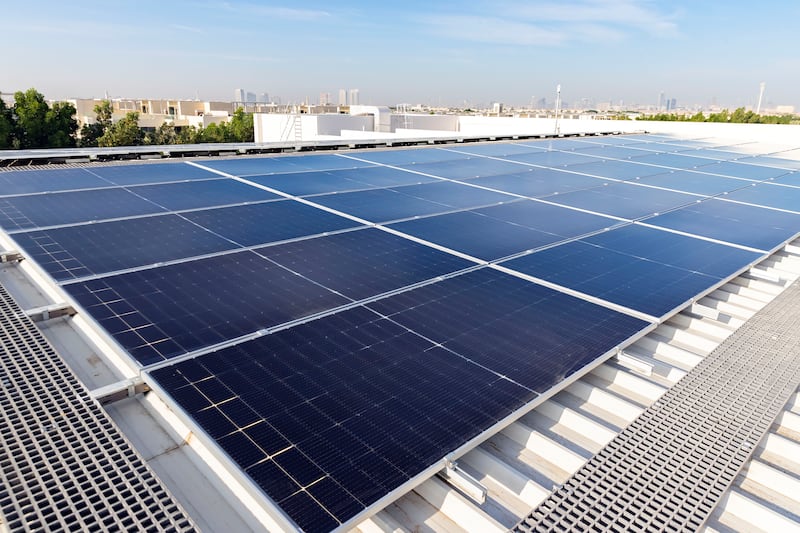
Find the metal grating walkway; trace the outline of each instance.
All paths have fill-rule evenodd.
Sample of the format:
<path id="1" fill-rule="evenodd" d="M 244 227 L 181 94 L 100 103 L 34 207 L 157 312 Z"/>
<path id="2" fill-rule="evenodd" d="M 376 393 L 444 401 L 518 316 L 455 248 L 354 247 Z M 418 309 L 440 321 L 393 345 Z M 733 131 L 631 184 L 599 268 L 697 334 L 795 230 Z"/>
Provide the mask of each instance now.
<path id="1" fill-rule="evenodd" d="M 671 389 L 516 526 L 515 531 L 696 531 L 702 527 L 800 382 L 800 284 L 796 282 L 741 327 Z"/>
<path id="2" fill-rule="evenodd" d="M 87 391 L 5 289 L 0 284 L 0 530 L 21 531 L 192 531 L 196 529 L 184 511 Z"/>

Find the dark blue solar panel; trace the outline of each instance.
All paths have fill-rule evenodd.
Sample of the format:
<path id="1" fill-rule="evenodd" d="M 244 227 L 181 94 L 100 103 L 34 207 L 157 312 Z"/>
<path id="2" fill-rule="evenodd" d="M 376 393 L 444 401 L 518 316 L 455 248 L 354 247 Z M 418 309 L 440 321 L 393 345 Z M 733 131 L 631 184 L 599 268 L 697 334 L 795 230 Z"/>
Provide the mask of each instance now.
<path id="1" fill-rule="evenodd" d="M 516 200 L 517 197 L 468 185 L 452 182 L 434 182 L 423 184 L 391 188 L 400 193 L 456 208 L 465 208 L 511 201 Z"/>
<path id="2" fill-rule="evenodd" d="M 222 179 L 184 182 L 158 185 L 149 185 L 132 188 L 131 191 L 149 200 L 170 210 L 176 210 L 191 209 L 249 202 L 255 202 L 280 198 L 278 195 L 231 179 L 223 178 Z"/>
<path id="3" fill-rule="evenodd" d="M 734 152 L 715 149 L 699 148 L 693 148 L 686 150 L 681 150 L 680 153 L 685 155 L 708 158 L 713 160 L 724 161 L 733 160 L 742 158 L 749 159 L 751 155 L 740 152 Z"/>
<path id="4" fill-rule="evenodd" d="M 415 184 L 436 181 L 436 179 L 388 167 L 367 167 L 358 169 L 349 169 L 321 172 L 307 172 L 261 176 L 248 176 L 248 180 L 297 196 L 368 189 L 373 188 Z"/>
<path id="5" fill-rule="evenodd" d="M 537 395 L 367 310 L 359 307 L 156 371 L 151 375 L 304 531 L 327 531 L 346 521 Z M 298 494 L 313 495 L 298 502 Z"/>
<path id="6" fill-rule="evenodd" d="M 525 145 L 510 143 L 501 143 L 493 142 L 486 144 L 471 144 L 467 146 L 462 146 L 458 148 L 459 152 L 465 152 L 471 154 L 498 157 L 503 157 L 514 154 L 519 154 L 539 152 L 547 149 L 543 146 L 531 145 Z"/>
<path id="7" fill-rule="evenodd" d="M 800 160 L 784 158 L 775 156 L 754 156 L 746 159 L 745 161 L 749 163 L 788 169 L 800 169 Z"/>
<path id="8" fill-rule="evenodd" d="M 705 158 L 701 158 L 672 153 L 655 153 L 655 154 L 639 156 L 632 159 L 633 161 L 666 167 L 680 169 L 695 169 L 698 167 L 709 165 L 715 161 Z M 659 149 L 664 148 L 660 144 Z M 678 149 L 681 147 L 674 147 Z"/>
<path id="9" fill-rule="evenodd" d="M 646 223 L 764 250 L 770 250 L 796 235 L 800 230 L 800 215 L 730 202 L 715 200 L 709 200 L 656 217 L 647 220 Z"/>
<path id="10" fill-rule="evenodd" d="M 537 392 L 543 392 L 645 327 L 645 322 L 488 268 L 485 268 L 371 303 L 369 307 L 474 362 Z"/>
<path id="11" fill-rule="evenodd" d="M 285 269 L 251 252 L 240 252 L 67 285 L 66 289 L 89 314 L 144 366 L 155 362 L 335 307 L 349 301 L 344 298 Z"/>
<path id="12" fill-rule="evenodd" d="M 164 163 L 159 162 L 131 165 L 105 166 L 91 167 L 90 172 L 118 185 L 133 185 L 150 183 L 169 182 L 215 178 L 220 176 L 209 171 L 182 162 L 178 163 Z"/>
<path id="13" fill-rule="evenodd" d="M 67 192 L 0 198 L 0 226 L 9 230 L 31 228 L 115 218 L 163 212 L 164 209 L 123 189 L 101 189 L 77 192 Z"/>
<path id="14" fill-rule="evenodd" d="M 107 187 L 113 184 L 96 176 L 84 169 L 56 169 L 58 170 L 14 171 L 0 173 L 0 196 L 23 194 L 50 191 L 57 191 L 103 187 Z"/>
<path id="15" fill-rule="evenodd" d="M 392 165 L 408 165 L 416 163 L 424 163 L 453 160 L 466 159 L 470 155 L 437 148 L 415 148 L 413 149 L 385 150 L 354 153 L 353 156 L 361 159 L 370 161 L 381 164 Z"/>
<path id="16" fill-rule="evenodd" d="M 252 246 L 356 227 L 360 224 L 334 214 L 290 200 L 281 200 L 272 202 L 206 210 L 183 213 L 183 217 L 243 246 Z"/>
<path id="17" fill-rule="evenodd" d="M 740 162 L 723 161 L 701 166 L 695 170 L 699 171 L 759 181 L 777 177 L 790 172 L 784 169 L 778 169 L 760 165 L 739 163 Z"/>
<path id="18" fill-rule="evenodd" d="M 374 222 L 382 222 L 451 211 L 453 208 L 442 204 L 421 199 L 403 194 L 393 189 L 372 189 L 358 192 L 342 193 L 312 197 L 314 202 L 341 212 Z"/>
<path id="19" fill-rule="evenodd" d="M 634 178 L 656 174 L 663 172 L 663 168 L 629 162 L 610 160 L 604 160 L 598 162 L 574 164 L 566 166 L 567 170 L 584 174 L 619 180 L 629 180 Z"/>
<path id="20" fill-rule="evenodd" d="M 475 264 L 457 257 L 377 229 L 366 229 L 257 249 L 258 253 L 315 282 L 355 300 L 362 299 L 466 268 Z"/>
<path id="21" fill-rule="evenodd" d="M 800 187 L 785 186 L 769 183 L 765 183 L 738 190 L 726 195 L 727 199 L 763 206 L 800 212 Z"/>
<path id="22" fill-rule="evenodd" d="M 601 158 L 577 152 L 543 151 L 529 154 L 520 154 L 510 155 L 505 158 L 511 160 L 539 166 L 550 167 L 562 167 L 567 165 L 594 162 L 603 160 Z M 512 170 L 507 172 L 514 172 Z"/>
<path id="23" fill-rule="evenodd" d="M 503 265 L 527 274 L 659 317 L 667 313 L 759 258 L 758 254 L 709 242 L 641 227 L 627 226 L 585 239 L 564 244 L 509 261 Z"/>
<path id="24" fill-rule="evenodd" d="M 671 172 L 644 177 L 638 180 L 638 183 L 692 193 L 712 196 L 731 191 L 751 185 L 751 182 L 742 180 L 717 176 L 691 171 L 671 171 Z"/>
<path id="25" fill-rule="evenodd" d="M 553 194 L 600 186 L 604 181 L 600 179 L 552 169 L 543 169 L 531 167 L 527 170 L 519 173 L 485 177 L 469 180 L 468 183 L 530 197 L 543 197 Z"/>
<path id="26" fill-rule="evenodd" d="M 537 396 L 604 354 L 647 324 L 640 321 L 495 271 L 483 270 L 433 284 L 371 305 L 392 317 L 390 321 L 359 307 L 151 372 L 157 380 L 284 511 L 305 531 L 326 531 L 350 518 Z M 425 316 L 430 322 L 422 325 L 426 339 L 402 326 L 417 323 Z M 296 497 L 304 491 L 315 497 L 298 502 Z"/>
<path id="27" fill-rule="evenodd" d="M 558 207 L 531 201 L 523 201 L 467 212 L 454 213 L 393 224 L 393 228 L 481 259 L 492 260 L 588 233 L 613 225 L 614 221 L 602 217 L 565 210 Z"/>
<path id="28" fill-rule="evenodd" d="M 800 186 L 800 172 L 793 171 L 792 173 L 786 174 L 776 178 L 774 178 L 774 183 L 796 186 Z"/>
<path id="29" fill-rule="evenodd" d="M 263 174 L 295 172 L 302 172 L 312 170 L 330 170 L 371 166 L 371 164 L 344 157 L 333 155 L 305 155 L 307 156 L 259 157 L 251 157 L 234 159 L 208 160 L 201 161 L 202 166 L 238 176 L 245 176 Z"/>
<path id="30" fill-rule="evenodd" d="M 483 157 L 471 157 L 466 159 L 409 165 L 400 165 L 403 168 L 442 178 L 453 179 L 466 179 L 485 176 L 512 173 L 524 170 L 524 166 L 516 163 Z"/>
<path id="31" fill-rule="evenodd" d="M 624 160 L 629 158 L 648 154 L 638 149 L 620 146 L 598 145 L 596 144 L 589 147 L 576 149 L 577 152 L 593 156 L 613 159 Z"/>
<path id="32" fill-rule="evenodd" d="M 174 215 L 164 215 L 66 227 L 15 234 L 14 239 L 25 251 L 25 255 L 35 260 L 58 281 L 210 253 L 235 248 L 234 244 L 186 220 Z"/>
<path id="33" fill-rule="evenodd" d="M 535 253 L 509 262 L 503 265 L 524 273 L 655 316 L 660 316 L 672 310 L 717 282 L 716 278 L 667 266 L 576 241 Z"/>
<path id="34" fill-rule="evenodd" d="M 698 196 L 624 183 L 612 183 L 608 185 L 586 190 L 566 193 L 547 198 L 552 202 L 628 219 L 635 219 L 696 202 L 700 199 Z"/>

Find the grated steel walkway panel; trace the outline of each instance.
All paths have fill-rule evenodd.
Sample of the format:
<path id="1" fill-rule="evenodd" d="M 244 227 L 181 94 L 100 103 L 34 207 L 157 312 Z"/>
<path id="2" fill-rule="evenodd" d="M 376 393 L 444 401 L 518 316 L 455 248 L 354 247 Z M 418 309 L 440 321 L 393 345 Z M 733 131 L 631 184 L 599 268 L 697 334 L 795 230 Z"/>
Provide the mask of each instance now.
<path id="1" fill-rule="evenodd" d="M 21 531 L 195 531 L 196 527 L 149 467 L 123 436 L 119 430 L 4 288 L 0 284 L 0 530 Z"/>
<path id="2" fill-rule="evenodd" d="M 587 463 L 516 526 L 514 531 L 621 531 L 626 530 L 695 531 L 701 528 L 756 448 L 800 382 L 800 283 L 796 282 L 742 326 Z"/>

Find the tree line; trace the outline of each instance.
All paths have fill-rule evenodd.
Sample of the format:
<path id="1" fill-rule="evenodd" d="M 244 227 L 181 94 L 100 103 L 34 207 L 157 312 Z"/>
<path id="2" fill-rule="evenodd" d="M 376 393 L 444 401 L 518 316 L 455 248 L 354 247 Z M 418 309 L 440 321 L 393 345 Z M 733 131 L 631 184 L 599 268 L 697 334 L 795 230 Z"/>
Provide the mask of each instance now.
<path id="1" fill-rule="evenodd" d="M 713 122 L 736 123 L 765 124 L 795 124 L 799 122 L 797 117 L 790 115 L 764 115 L 758 114 L 752 111 L 746 111 L 744 107 L 740 107 L 731 112 L 726 109 L 719 112 L 706 115 L 702 112 L 698 112 L 694 115 L 671 113 L 660 113 L 652 115 L 640 115 L 636 120 L 661 121 L 696 122 Z"/>
<path id="2" fill-rule="evenodd" d="M 199 127 L 189 126 L 177 127 L 166 121 L 153 131 L 139 127 L 139 114 L 131 111 L 115 123 L 112 119 L 113 108 L 110 101 L 104 100 L 94 107 L 95 123 L 86 124 L 79 130 L 75 107 L 69 102 L 56 102 L 51 106 L 38 91 L 32 88 L 14 93 L 14 106 L 8 106 L 0 97 L 0 149 L 21 149 L 155 145 L 234 142 L 250 142 L 254 141 L 253 115 L 238 107 L 228 122 Z"/>

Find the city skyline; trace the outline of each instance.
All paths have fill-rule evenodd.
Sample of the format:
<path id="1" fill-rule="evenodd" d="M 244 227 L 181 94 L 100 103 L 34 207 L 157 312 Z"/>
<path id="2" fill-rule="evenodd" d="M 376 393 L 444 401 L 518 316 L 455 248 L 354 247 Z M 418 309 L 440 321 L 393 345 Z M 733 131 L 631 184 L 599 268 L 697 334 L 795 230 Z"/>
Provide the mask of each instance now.
<path id="1" fill-rule="evenodd" d="M 765 105 L 793 105 L 800 108 L 800 63 L 788 24 L 800 16 L 800 4 L 771 0 L 754 7 L 742 1 L 697 3 L 636 0 L 571 0 L 567 2 L 405 2 L 402 9 L 388 4 L 363 5 L 351 0 L 300 4 L 224 2 L 182 0 L 166 4 L 147 1 L 130 6 L 88 1 L 72 4 L 46 0 L 5 6 L 0 27 L 10 45 L 0 70 L 0 91 L 7 92 L 35 87 L 49 98 L 118 96 L 122 97 L 230 99 L 235 86 L 279 96 L 283 102 L 315 101 L 321 92 L 335 93 L 341 87 L 360 87 L 360 103 L 392 105 L 403 102 L 450 106 L 476 105 L 499 101 L 518 107 L 542 98 L 553 101 L 556 84 L 561 84 L 563 100 L 656 105 L 662 92 L 685 106 L 718 104 L 728 108 L 756 105 L 761 81 L 766 83 Z"/>

